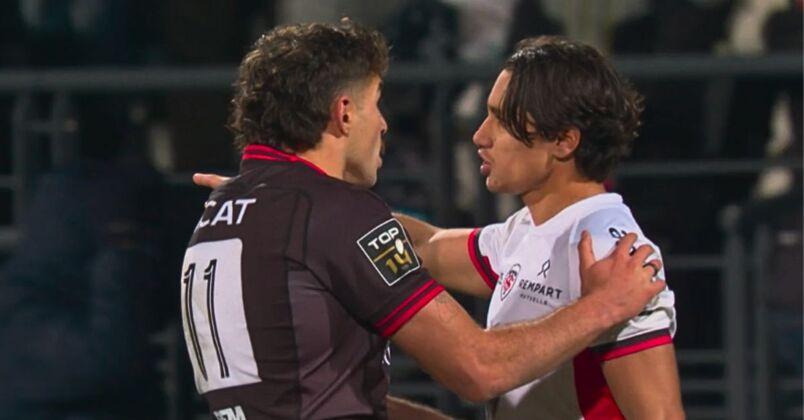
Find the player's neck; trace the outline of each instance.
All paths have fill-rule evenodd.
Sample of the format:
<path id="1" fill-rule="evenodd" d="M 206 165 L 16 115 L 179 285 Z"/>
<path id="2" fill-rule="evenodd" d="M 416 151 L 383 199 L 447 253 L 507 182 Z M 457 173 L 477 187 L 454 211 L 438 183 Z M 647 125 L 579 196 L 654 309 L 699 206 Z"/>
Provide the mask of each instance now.
<path id="1" fill-rule="evenodd" d="M 345 153 L 341 148 L 344 142 L 338 142 L 337 139 L 328 138 L 327 136 L 322 136 L 322 140 L 317 144 L 315 148 L 296 154 L 300 157 L 309 161 L 321 169 L 329 176 L 339 179 L 344 180 L 344 175 L 346 163 Z"/>
<path id="2" fill-rule="evenodd" d="M 553 217 L 564 209 L 577 202 L 598 194 L 605 193 L 605 188 L 602 183 L 588 180 L 578 176 L 570 176 L 563 179 L 549 179 L 537 188 L 527 192 L 521 196 L 522 201 L 528 208 L 535 225 L 540 225 Z"/>

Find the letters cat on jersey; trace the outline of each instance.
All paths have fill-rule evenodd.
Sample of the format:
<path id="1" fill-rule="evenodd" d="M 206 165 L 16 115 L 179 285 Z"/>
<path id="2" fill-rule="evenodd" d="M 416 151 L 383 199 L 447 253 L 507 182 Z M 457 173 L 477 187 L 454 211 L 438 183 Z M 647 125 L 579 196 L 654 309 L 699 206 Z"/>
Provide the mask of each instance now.
<path id="1" fill-rule="evenodd" d="M 219 223 L 224 223 L 227 225 L 239 225 L 242 221 L 249 205 L 253 204 L 257 201 L 256 198 L 246 198 L 242 199 L 230 200 L 224 202 L 220 207 L 215 215 L 212 219 L 205 219 L 206 214 L 202 216 L 197 225 L 195 230 L 209 226 L 214 226 Z M 204 203 L 205 209 L 214 208 L 219 204 L 214 200 L 209 200 Z M 237 215 L 235 219 L 235 212 Z"/>

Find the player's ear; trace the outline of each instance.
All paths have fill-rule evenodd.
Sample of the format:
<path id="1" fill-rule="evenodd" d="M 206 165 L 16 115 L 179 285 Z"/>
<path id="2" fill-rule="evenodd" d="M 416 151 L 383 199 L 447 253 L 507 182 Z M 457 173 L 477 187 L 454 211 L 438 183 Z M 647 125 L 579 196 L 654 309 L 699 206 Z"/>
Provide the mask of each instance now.
<path id="1" fill-rule="evenodd" d="M 337 136 L 348 136 L 351 129 L 352 121 L 353 117 L 352 113 L 354 106 L 353 98 L 348 93 L 342 93 L 336 97 L 331 106 L 330 115 L 330 125 L 335 131 Z"/>
<path id="2" fill-rule="evenodd" d="M 557 159 L 562 161 L 570 159 L 579 146 L 581 138 L 581 134 L 579 129 L 575 127 L 572 127 L 559 134 L 559 135 L 555 143 L 554 154 Z"/>

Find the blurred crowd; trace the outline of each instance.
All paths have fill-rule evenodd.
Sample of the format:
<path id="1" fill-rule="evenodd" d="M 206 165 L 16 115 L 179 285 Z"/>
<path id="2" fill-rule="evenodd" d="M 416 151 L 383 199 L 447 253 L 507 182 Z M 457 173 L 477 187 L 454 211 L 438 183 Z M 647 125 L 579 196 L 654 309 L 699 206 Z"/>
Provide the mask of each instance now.
<path id="1" fill-rule="evenodd" d="M 199 170 L 232 171 L 238 160 L 225 127 L 230 92 L 225 88 L 215 92 L 180 92 L 115 95 L 77 95 L 71 98 L 63 134 L 77 143 L 74 159 L 39 161 L 35 186 L 23 218 L 12 221 L 12 205 L 0 206 L 0 223 L 20 230 L 20 241 L 0 261 L 0 418 L 74 419 L 153 418 L 165 408 L 158 362 L 165 357 L 153 337 L 177 319 L 178 257 L 192 229 L 205 192 L 194 187 L 167 182 L 168 175 Z M 559 33 L 589 43 L 612 56 L 682 54 L 745 56 L 802 52 L 802 2 L 798 0 L 390 0 L 381 2 L 354 0 L 164 0 L 21 0 L 4 2 L 0 14 L 0 70 L 97 67 L 234 66 L 261 32 L 279 23 L 339 19 L 342 15 L 381 29 L 390 42 L 394 61 L 434 65 L 459 62 L 499 63 L 522 37 Z M 774 232 L 770 303 L 778 334 L 793 351 L 779 355 L 782 368 L 801 374 L 801 228 L 801 171 L 782 168 L 725 177 L 621 178 L 609 180 L 610 189 L 621 192 L 645 229 L 667 254 L 716 254 L 723 248 L 723 223 L 770 224 Z M 643 125 L 630 162 L 691 161 L 701 159 L 802 159 L 802 77 L 770 77 L 763 76 L 632 80 L 646 99 Z M 471 135 L 485 112 L 485 99 L 491 80 L 452 85 L 447 95 L 455 186 L 453 197 L 435 197 L 415 179 L 380 183 L 377 190 L 390 204 L 425 217 L 432 216 L 434 200 L 453 200 L 455 213 L 448 225 L 476 225 L 503 219 L 513 210 L 513 200 L 498 200 L 493 217 L 480 220 L 474 208 L 483 197 Z M 387 83 L 382 103 L 390 126 L 384 171 L 419 174 L 434 164 L 433 127 L 441 117 L 434 86 Z M 717 273 L 678 272 L 669 264 L 670 281 L 677 294 L 680 329 L 677 345 L 706 348 L 721 345 L 719 325 L 710 319 L 719 309 Z M 27 127 L 12 118 L 19 106 L 18 98 L 0 95 L 0 174 L 13 172 L 12 133 Z M 34 115 L 47 115 L 54 98 L 35 94 L 29 107 Z M 52 157 L 55 153 L 42 142 L 32 152 Z M 0 201 L 12 203 L 5 190 Z"/>

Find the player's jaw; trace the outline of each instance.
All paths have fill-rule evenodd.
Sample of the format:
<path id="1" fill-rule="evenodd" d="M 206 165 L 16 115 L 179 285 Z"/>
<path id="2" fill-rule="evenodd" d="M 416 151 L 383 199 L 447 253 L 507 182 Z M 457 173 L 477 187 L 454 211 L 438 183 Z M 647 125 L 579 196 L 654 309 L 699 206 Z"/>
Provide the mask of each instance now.
<path id="1" fill-rule="evenodd" d="M 478 153 L 481 158 L 480 169 L 480 173 L 485 179 L 486 188 L 493 193 L 505 193 L 510 192 L 511 186 L 509 169 L 504 162 L 500 162 L 496 161 L 487 153 L 480 149 Z"/>
<path id="2" fill-rule="evenodd" d="M 362 151 L 347 156 L 344 179 L 348 182 L 365 187 L 371 187 L 376 183 L 378 170 L 382 165 L 382 157 L 381 159 L 379 148 L 373 146 Z"/>
<path id="3" fill-rule="evenodd" d="M 367 182 L 368 186 L 372 186 L 376 183 L 378 170 L 382 167 L 383 161 L 382 157 L 384 153 L 384 141 L 382 137 L 387 128 L 383 117 L 380 115 L 379 117 L 381 121 L 377 126 L 378 128 L 372 131 L 371 146 L 370 153 L 365 158 L 363 162 L 364 168 L 364 172 L 367 176 Z"/>
<path id="4" fill-rule="evenodd" d="M 500 160 L 495 157 L 496 151 L 489 147 L 479 147 L 477 153 L 480 160 L 479 171 L 481 176 L 485 178 L 485 184 L 488 190 L 495 193 L 506 192 L 507 188 L 506 182 L 508 169 L 510 162 L 507 162 L 506 156 L 499 156 Z"/>
<path id="5" fill-rule="evenodd" d="M 387 129 L 387 124 L 378 106 L 380 81 L 379 77 L 374 77 L 368 85 L 356 97 L 357 106 L 353 116 L 352 125 L 346 159 L 345 178 L 349 182 L 367 187 L 373 186 L 377 179 L 377 172 L 382 165 L 382 155 L 384 147 L 382 138 Z"/>
<path id="6" fill-rule="evenodd" d="M 366 187 L 371 187 L 377 182 L 377 173 L 383 162 L 382 158 L 384 147 L 382 136 L 385 131 L 385 124 L 383 119 L 382 123 L 378 121 L 373 124 L 375 126 L 356 134 L 349 140 L 351 144 L 346 157 L 345 179 L 349 182 Z"/>
<path id="7" fill-rule="evenodd" d="M 508 133 L 501 135 L 492 135 L 487 137 L 479 130 L 475 137 L 475 143 L 480 162 L 479 169 L 480 173 L 485 179 L 485 185 L 490 192 L 497 193 L 507 193 L 518 194 L 527 182 L 529 171 L 526 165 L 531 159 L 527 158 L 532 151 L 515 139 Z"/>
<path id="8" fill-rule="evenodd" d="M 480 173 L 485 179 L 486 188 L 491 192 L 521 195 L 529 191 L 540 188 L 549 176 L 551 169 L 549 154 L 546 149 L 546 144 L 537 143 L 529 147 L 511 136 L 495 138 L 489 145 L 480 145 L 477 152 L 480 160 Z"/>

